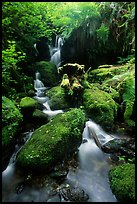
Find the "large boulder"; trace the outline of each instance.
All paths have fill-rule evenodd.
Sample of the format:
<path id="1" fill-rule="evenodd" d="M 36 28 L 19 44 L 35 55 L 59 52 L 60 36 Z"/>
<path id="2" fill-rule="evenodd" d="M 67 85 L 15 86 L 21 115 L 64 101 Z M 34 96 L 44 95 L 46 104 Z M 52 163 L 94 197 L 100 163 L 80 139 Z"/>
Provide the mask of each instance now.
<path id="1" fill-rule="evenodd" d="M 131 135 L 135 135 L 135 67 L 134 58 L 128 61 L 128 62 L 121 65 L 109 66 L 111 65 L 103 65 L 98 67 L 98 69 L 93 70 L 89 69 L 89 70 L 86 74 L 86 80 L 91 83 L 95 85 L 101 90 L 106 92 L 109 93 L 118 106 L 117 117 L 116 119 L 119 124 L 121 130 Z M 125 124 L 124 130 L 122 130 L 121 124 Z"/>
<path id="2" fill-rule="evenodd" d="M 3 157 L 2 155 L 3 161 L 3 166 L 5 162 L 5 161 L 9 159 L 11 153 L 12 153 L 14 146 L 15 139 L 17 135 L 18 130 L 19 130 L 20 125 L 21 121 L 22 123 L 23 117 L 20 111 L 17 107 L 14 101 L 12 101 L 9 99 L 3 96 L 2 99 L 2 147 Z"/>
<path id="3" fill-rule="evenodd" d="M 44 83 L 45 87 L 52 87 L 58 85 L 59 81 L 59 79 L 57 69 L 55 65 L 53 63 L 45 61 L 41 61 L 39 62 L 35 62 L 37 63 L 33 66 L 35 66 L 35 70 L 39 72 L 41 76 L 41 81 Z"/>
<path id="4" fill-rule="evenodd" d="M 78 109 L 74 108 L 67 112 L 62 114 L 59 114 L 53 118 L 50 122 L 34 131 L 31 138 L 23 147 L 19 153 L 17 157 L 17 164 L 23 168 L 24 169 L 36 171 L 43 171 L 47 172 L 50 170 L 54 168 L 57 163 L 62 161 L 70 154 L 76 150 L 81 143 L 82 141 L 82 133 L 84 126 L 85 120 L 85 116 L 84 112 L 80 109 Z"/>
<path id="5" fill-rule="evenodd" d="M 135 164 L 126 163 L 112 168 L 109 172 L 110 188 L 111 186 L 112 191 L 115 195 L 117 199 L 121 202 L 135 202 Z"/>
<path id="6" fill-rule="evenodd" d="M 115 102 L 108 93 L 107 93 L 96 88 L 97 89 L 85 89 L 83 95 L 83 103 L 87 114 L 89 118 L 93 119 L 96 123 L 100 123 L 99 124 L 104 127 L 103 128 L 107 130 L 113 127 L 116 114 L 117 110 L 117 107 Z"/>

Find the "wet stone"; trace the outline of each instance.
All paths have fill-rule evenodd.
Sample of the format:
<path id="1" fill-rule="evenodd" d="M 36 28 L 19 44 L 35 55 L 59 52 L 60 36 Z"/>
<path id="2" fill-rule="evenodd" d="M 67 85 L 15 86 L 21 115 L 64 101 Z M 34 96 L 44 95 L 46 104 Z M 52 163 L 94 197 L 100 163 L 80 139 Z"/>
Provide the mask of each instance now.
<path id="1" fill-rule="evenodd" d="M 61 198 L 62 201 L 62 198 L 66 201 L 83 202 L 84 202 L 88 200 L 89 198 L 89 197 L 84 191 L 84 190 L 77 187 L 73 187 L 67 186 L 68 187 L 64 187 L 59 190 L 59 194 Z"/>

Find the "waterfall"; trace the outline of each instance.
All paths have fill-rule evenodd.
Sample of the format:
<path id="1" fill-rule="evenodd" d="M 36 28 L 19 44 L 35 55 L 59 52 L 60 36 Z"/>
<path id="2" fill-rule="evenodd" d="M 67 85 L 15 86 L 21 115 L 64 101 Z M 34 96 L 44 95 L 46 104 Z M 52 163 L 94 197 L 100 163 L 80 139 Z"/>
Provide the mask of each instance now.
<path id="1" fill-rule="evenodd" d="M 38 56 L 38 52 L 39 53 L 36 46 L 36 42 L 34 45 L 35 53 L 35 55 Z"/>
<path id="2" fill-rule="evenodd" d="M 91 120 L 90 120 L 86 122 L 85 127 L 82 134 L 83 138 L 83 143 L 79 146 L 78 150 L 78 158 L 79 164 L 76 170 L 70 169 L 70 170 L 67 176 L 67 180 L 66 182 L 81 188 L 89 195 L 89 201 L 87 202 L 117 202 L 116 198 L 115 197 L 110 188 L 108 174 L 109 168 L 110 170 L 110 165 L 108 161 L 108 154 L 106 154 L 98 147 L 92 134 L 94 132 L 96 135 L 99 141 L 102 145 L 107 142 L 113 139 L 114 139 L 114 137 L 110 135 L 107 134 L 99 125 L 95 123 Z"/>
<path id="3" fill-rule="evenodd" d="M 55 47 L 53 48 L 50 47 L 51 59 L 50 61 L 55 64 L 57 68 L 60 66 L 61 62 L 61 48 L 63 45 L 63 41 L 61 37 L 60 36 L 56 36 L 56 38 Z"/>
<path id="4" fill-rule="evenodd" d="M 34 81 L 34 87 L 36 91 L 36 96 L 33 97 L 41 104 L 43 104 L 44 107 L 43 112 L 44 113 L 50 117 L 52 117 L 60 113 L 63 113 L 63 110 L 51 110 L 49 103 L 50 99 L 49 101 L 49 97 L 45 96 L 45 90 L 49 89 L 48 88 L 44 86 L 43 82 L 40 79 L 40 73 L 37 71 L 35 74 L 36 79 Z"/>

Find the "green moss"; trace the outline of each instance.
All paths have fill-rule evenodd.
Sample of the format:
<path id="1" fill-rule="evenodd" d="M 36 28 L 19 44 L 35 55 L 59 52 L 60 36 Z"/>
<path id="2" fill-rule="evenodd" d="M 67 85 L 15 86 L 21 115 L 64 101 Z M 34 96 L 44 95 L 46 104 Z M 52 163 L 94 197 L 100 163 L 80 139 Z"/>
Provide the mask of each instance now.
<path id="1" fill-rule="evenodd" d="M 110 186 L 112 190 L 112 191 L 115 195 L 119 201 L 128 202 L 126 201 L 130 202 L 131 200 L 131 202 L 135 201 L 135 165 L 133 164 L 125 163 L 125 164 L 118 166 L 117 166 L 110 170 L 109 175 L 110 182 Z"/>
<path id="2" fill-rule="evenodd" d="M 15 135 L 16 132 L 19 127 L 20 122 L 22 121 L 23 117 L 16 105 L 14 101 L 12 101 L 9 99 L 3 96 L 2 99 L 2 144 L 5 146 L 9 145 L 14 139 Z"/>
<path id="3" fill-rule="evenodd" d="M 34 108 L 38 105 L 38 102 L 34 99 L 29 97 L 25 97 L 21 99 L 20 103 L 20 107 L 24 109 L 25 108 L 33 107 L 31 108 L 35 107 Z"/>
<path id="4" fill-rule="evenodd" d="M 39 61 L 41 62 L 36 62 L 35 67 L 36 70 L 39 71 L 39 72 L 41 76 L 41 80 L 44 84 L 46 86 L 52 87 L 58 85 L 59 81 L 57 69 L 55 65 L 53 63 L 45 61 Z"/>
<path id="5" fill-rule="evenodd" d="M 66 97 L 66 95 L 64 89 L 59 86 L 55 86 L 57 87 L 54 87 L 47 91 L 47 95 L 50 99 L 50 106 L 52 110 L 64 109 L 62 110 L 64 110 L 69 108 L 70 106 L 69 102 Z"/>
<path id="6" fill-rule="evenodd" d="M 117 107 L 115 102 L 108 93 L 105 92 L 98 89 L 86 89 L 84 90 L 83 99 L 83 103 L 86 110 L 86 112 L 90 118 L 91 118 L 96 122 L 103 126 L 104 128 L 111 127 L 112 127 L 114 123 L 114 119 L 116 115 L 117 111 Z"/>
<path id="7" fill-rule="evenodd" d="M 47 171 L 54 167 L 56 163 L 63 160 L 68 154 L 72 152 L 81 144 L 82 138 L 82 132 L 84 127 L 85 119 L 85 115 L 82 110 L 78 109 L 73 109 L 63 114 L 59 114 L 52 119 L 48 124 L 44 125 L 39 128 L 33 133 L 32 137 L 23 147 L 19 153 L 17 160 L 17 163 L 24 168 L 40 171 L 44 170 Z"/>

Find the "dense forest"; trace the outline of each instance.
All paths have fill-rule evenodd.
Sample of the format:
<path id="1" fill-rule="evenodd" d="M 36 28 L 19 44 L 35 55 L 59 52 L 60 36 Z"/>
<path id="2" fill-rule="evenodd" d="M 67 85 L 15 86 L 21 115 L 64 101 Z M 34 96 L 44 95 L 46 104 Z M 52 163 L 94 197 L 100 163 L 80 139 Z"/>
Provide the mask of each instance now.
<path id="1" fill-rule="evenodd" d="M 113 197 L 104 199 L 100 196 L 101 202 L 135 201 L 135 2 L 2 2 L 2 140 L 3 202 L 29 202 L 33 201 L 52 202 L 63 202 L 72 201 L 76 202 L 87 201 L 97 202 L 99 198 L 94 198 L 93 188 L 89 191 L 80 184 L 77 186 L 76 181 L 72 184 L 63 183 L 65 178 L 71 177 L 72 169 L 76 169 L 79 163 L 78 159 L 80 156 L 85 144 L 86 151 L 91 141 L 91 134 L 101 155 L 104 154 L 111 158 L 111 165 L 105 164 L 108 169 L 106 175 L 110 182 L 109 186 L 117 201 Z M 16 187 L 16 196 L 7 190 L 6 181 L 10 178 L 6 171 L 7 167 L 11 166 L 10 159 L 14 152 L 15 161 L 11 164 L 16 163 L 17 168 L 24 171 L 22 178 L 23 182 L 19 184 L 16 178 L 11 186 L 12 190 Z M 26 198 L 25 190 L 29 187 L 38 184 L 44 186 L 46 182 L 51 183 L 51 191 L 46 186 L 44 192 L 48 194 L 47 198 L 42 195 L 43 200 L 38 199 L 30 195 Z M 89 172 L 89 178 L 95 177 L 91 168 Z M 30 138 L 24 139 L 24 134 L 29 134 Z M 100 160 L 97 169 L 103 165 Z M 105 138 L 101 140 L 101 134 Z M 43 172 L 47 174 L 43 177 Z M 86 134 L 86 127 L 88 136 Z"/>

